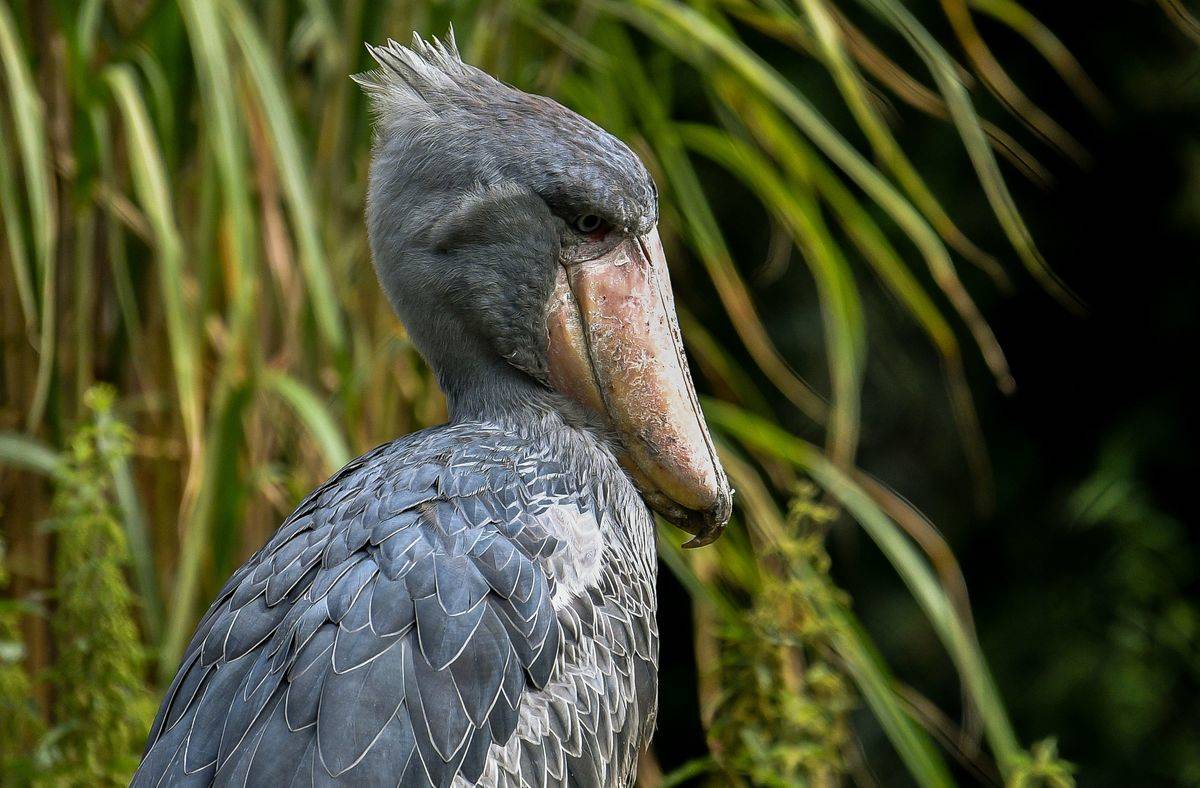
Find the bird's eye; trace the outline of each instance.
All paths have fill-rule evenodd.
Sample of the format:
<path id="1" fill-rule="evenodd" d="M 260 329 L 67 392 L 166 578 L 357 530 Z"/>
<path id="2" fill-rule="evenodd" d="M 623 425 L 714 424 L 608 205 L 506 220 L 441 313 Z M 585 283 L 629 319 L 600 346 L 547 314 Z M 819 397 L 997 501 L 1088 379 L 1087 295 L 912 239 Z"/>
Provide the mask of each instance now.
<path id="1" fill-rule="evenodd" d="M 605 223 L 597 214 L 585 214 L 576 218 L 573 223 L 573 226 L 576 231 L 584 235 L 592 235 L 602 232 L 605 228 Z"/>

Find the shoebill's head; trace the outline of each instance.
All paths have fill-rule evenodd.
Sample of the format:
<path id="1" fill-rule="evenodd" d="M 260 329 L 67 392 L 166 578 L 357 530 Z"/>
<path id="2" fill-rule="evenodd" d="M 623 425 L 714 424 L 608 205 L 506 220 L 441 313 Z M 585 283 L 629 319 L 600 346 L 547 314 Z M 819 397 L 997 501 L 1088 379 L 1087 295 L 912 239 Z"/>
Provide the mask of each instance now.
<path id="1" fill-rule="evenodd" d="M 523 93 L 462 62 L 451 34 L 448 40 L 368 47 L 380 68 L 356 77 L 372 100 L 377 119 L 367 207 L 369 236 L 379 280 L 414 342 L 437 375 L 454 419 L 485 416 L 534 391 L 575 411 L 583 405 L 619 439 L 618 456 L 649 504 L 667 519 L 697 535 L 689 545 L 707 544 L 718 536 L 731 512 L 731 491 L 708 432 L 685 362 L 663 250 L 657 231 L 657 188 L 639 158 L 620 140 L 550 99 Z"/>

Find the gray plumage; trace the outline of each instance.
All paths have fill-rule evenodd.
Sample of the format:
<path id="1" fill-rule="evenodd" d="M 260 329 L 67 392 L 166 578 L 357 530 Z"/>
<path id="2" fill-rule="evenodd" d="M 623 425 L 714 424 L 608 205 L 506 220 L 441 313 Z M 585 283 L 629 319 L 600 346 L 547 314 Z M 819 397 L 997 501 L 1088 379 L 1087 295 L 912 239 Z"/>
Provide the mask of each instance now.
<path id="1" fill-rule="evenodd" d="M 135 785 L 631 786 L 639 753 L 652 732 L 657 707 L 654 520 L 614 456 L 614 439 L 598 418 L 547 387 L 545 311 L 556 267 L 582 241 L 569 225 L 580 212 L 594 213 L 623 234 L 647 232 L 657 221 L 656 189 L 639 160 L 618 140 L 548 99 L 523 94 L 462 63 L 451 39 L 370 49 L 382 68 L 358 78 L 371 96 L 379 119 L 367 212 L 373 255 L 381 283 L 448 397 L 451 424 L 397 439 L 355 460 L 306 498 L 261 550 L 232 576 L 201 621 L 152 728 Z"/>
<path id="2" fill-rule="evenodd" d="M 465 422 L 406 436 L 354 461 L 302 503 L 268 543 L 230 579 L 201 623 L 151 732 L 149 750 L 133 784 L 542 785 L 631 783 L 637 752 L 654 726 L 656 651 L 653 522 L 627 478 L 600 441 L 546 413 L 539 423 Z"/>

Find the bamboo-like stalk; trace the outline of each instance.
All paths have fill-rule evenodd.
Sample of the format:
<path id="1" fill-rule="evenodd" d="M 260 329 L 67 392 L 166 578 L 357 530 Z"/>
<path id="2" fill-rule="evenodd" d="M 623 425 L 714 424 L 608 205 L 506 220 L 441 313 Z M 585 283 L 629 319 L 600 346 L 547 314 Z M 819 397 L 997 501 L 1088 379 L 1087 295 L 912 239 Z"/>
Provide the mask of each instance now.
<path id="1" fill-rule="evenodd" d="M 26 429 L 31 431 L 40 424 L 46 406 L 54 360 L 57 300 L 55 296 L 55 249 L 58 239 L 53 181 L 43 100 L 39 95 L 20 44 L 15 21 L 8 6 L 0 3 L 0 60 L 11 101 L 10 108 L 25 182 L 36 275 L 41 278 L 40 290 L 38 340 L 39 362 L 36 382 L 26 420 Z"/>

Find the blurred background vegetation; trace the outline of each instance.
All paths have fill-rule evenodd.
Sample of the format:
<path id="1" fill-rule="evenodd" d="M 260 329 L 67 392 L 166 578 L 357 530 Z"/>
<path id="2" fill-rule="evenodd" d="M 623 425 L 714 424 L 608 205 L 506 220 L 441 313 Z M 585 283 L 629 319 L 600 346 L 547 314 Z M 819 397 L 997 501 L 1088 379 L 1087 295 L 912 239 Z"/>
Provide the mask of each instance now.
<path id="1" fill-rule="evenodd" d="M 633 2 L 367 2 L 363 0 L 0 0 L 0 784 L 95 785 L 127 781 L 161 690 L 208 599 L 308 490 L 357 452 L 445 417 L 440 394 L 374 285 L 361 216 L 371 119 L 348 74 L 368 67 L 362 42 L 455 28 L 465 58 L 523 89 L 553 95 L 633 144 L 661 185 L 664 232 L 688 347 L 739 500 L 734 525 L 716 548 L 682 554 L 679 533 L 662 531 L 662 720 L 642 784 L 869 785 L 1200 784 L 1200 557 L 1192 535 L 1195 414 L 1196 252 L 1200 249 L 1199 24 L 1180 2 L 1020 5 L 1014 0 L 637 0 Z"/>

